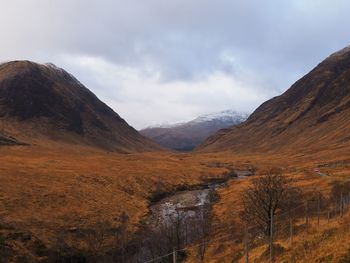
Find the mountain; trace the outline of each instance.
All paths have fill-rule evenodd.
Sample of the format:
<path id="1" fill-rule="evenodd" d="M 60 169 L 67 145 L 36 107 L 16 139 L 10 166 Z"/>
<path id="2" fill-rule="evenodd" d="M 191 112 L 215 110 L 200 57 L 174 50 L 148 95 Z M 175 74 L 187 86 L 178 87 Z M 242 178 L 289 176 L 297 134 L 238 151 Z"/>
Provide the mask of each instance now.
<path id="1" fill-rule="evenodd" d="M 295 83 L 283 94 L 264 103 L 242 124 L 234 127 L 222 130 L 210 137 L 196 149 L 200 151 L 233 151 L 237 152 L 248 151 L 272 151 L 293 150 L 297 152 L 303 149 L 310 152 L 315 152 L 332 149 L 340 150 L 350 146 L 350 46 L 333 54 L 322 62 L 309 73 Z"/>
<path id="2" fill-rule="evenodd" d="M 243 113 L 238 113 L 231 110 L 227 110 L 216 113 L 204 115 L 200 116 L 192 121 L 170 125 L 164 125 L 156 127 L 151 127 L 141 130 L 140 133 L 149 138 L 157 142 L 161 145 L 168 148 L 180 151 L 189 151 L 193 149 L 202 142 L 209 136 L 213 134 L 217 131 L 223 128 L 238 124 L 245 120 L 248 116 Z"/>
<path id="3" fill-rule="evenodd" d="M 0 131 L 0 144 L 14 144 L 18 141 L 37 144 L 48 139 L 53 142 L 80 143 L 120 152 L 135 152 L 161 149 L 160 147 L 148 139 L 142 136 L 116 113 L 99 99 L 70 74 L 52 64 L 39 64 L 28 61 L 15 61 L 0 64 L 0 120 L 2 127 Z"/>

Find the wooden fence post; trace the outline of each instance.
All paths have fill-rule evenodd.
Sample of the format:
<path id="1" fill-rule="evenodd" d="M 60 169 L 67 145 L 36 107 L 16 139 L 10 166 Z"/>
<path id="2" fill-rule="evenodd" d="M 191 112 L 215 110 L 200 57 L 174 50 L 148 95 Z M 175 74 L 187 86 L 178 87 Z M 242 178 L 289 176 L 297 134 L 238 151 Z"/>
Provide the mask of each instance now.
<path id="1" fill-rule="evenodd" d="M 317 221 L 318 225 L 318 229 L 319 228 L 320 222 L 320 193 L 318 193 L 318 200 L 317 209 L 318 223 Z"/>
<path id="2" fill-rule="evenodd" d="M 308 234 L 309 228 L 309 221 L 308 208 L 309 210 L 308 199 L 306 202 L 306 213 L 305 217 L 306 221 L 306 230 Z"/>
<path id="3" fill-rule="evenodd" d="M 273 210 L 271 207 L 270 216 L 270 239 L 269 243 L 270 249 L 270 262 L 271 262 L 275 261 L 272 259 L 274 258 L 273 255 Z"/>
<path id="4" fill-rule="evenodd" d="M 249 236 L 248 232 L 248 228 L 246 228 L 245 239 L 244 237 L 245 241 L 244 239 L 245 245 L 245 262 L 248 263 L 249 263 L 249 242 L 248 240 Z"/>
<path id="5" fill-rule="evenodd" d="M 329 225 L 330 219 L 330 211 L 328 211 L 327 216 L 327 222 Z"/>
<path id="6" fill-rule="evenodd" d="M 340 216 L 343 217 L 343 194 L 341 191 L 340 204 Z"/>
<path id="7" fill-rule="evenodd" d="M 292 247 L 293 243 L 293 219 L 291 216 L 290 221 L 290 247 Z"/>

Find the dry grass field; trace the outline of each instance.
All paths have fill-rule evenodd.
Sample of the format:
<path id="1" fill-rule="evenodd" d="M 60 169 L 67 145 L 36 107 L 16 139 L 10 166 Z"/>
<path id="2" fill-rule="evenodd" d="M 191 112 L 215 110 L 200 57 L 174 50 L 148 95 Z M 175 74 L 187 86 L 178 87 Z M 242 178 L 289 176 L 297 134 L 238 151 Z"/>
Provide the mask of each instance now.
<path id="1" fill-rule="evenodd" d="M 170 192 L 180 186 L 197 184 L 210 177 L 215 178 L 222 177 L 227 170 L 223 164 L 230 164 L 237 168 L 255 168 L 258 175 L 271 167 L 281 167 L 286 174 L 296 179 L 298 185 L 307 191 L 318 188 L 327 192 L 331 183 L 335 180 L 346 180 L 350 175 L 349 160 L 344 152 L 337 150 L 331 155 L 332 151 L 320 152 L 316 154 L 302 153 L 278 155 L 274 154 L 258 155 L 236 154 L 227 152 L 211 154 L 197 153 L 185 154 L 166 152 L 135 154 L 119 154 L 97 150 L 93 148 L 60 144 L 59 146 L 49 142 L 45 145 L 23 146 L 0 146 L 0 205 L 1 233 L 31 234 L 32 238 L 41 242 L 47 247 L 53 246 L 60 232 L 82 228 L 92 228 L 102 221 L 108 221 L 114 226 L 119 226 L 118 218 L 124 211 L 130 216 L 133 231 L 137 230 L 139 224 L 149 211 L 150 197 L 157 187 L 161 186 L 161 191 Z M 228 227 L 239 224 L 237 212 L 240 208 L 240 191 L 249 184 L 249 179 L 230 181 L 229 186 L 218 190 L 220 199 L 213 207 L 215 222 Z M 233 247 L 219 241 L 213 245 L 220 245 L 220 249 L 209 247 L 207 259 L 214 258 L 211 262 L 225 262 L 234 255 Z M 32 247 L 25 242 L 14 240 L 13 249 L 19 254 L 32 254 Z M 331 176 L 321 177 L 313 172 L 315 166 Z M 36 255 L 32 255 L 33 261 L 37 260 Z M 188 262 L 195 262 L 189 256 Z"/>
<path id="2" fill-rule="evenodd" d="M 268 156 L 262 160 L 260 156 L 230 156 L 235 160 L 248 158 L 261 174 L 270 167 L 279 167 L 283 169 L 285 174 L 295 180 L 295 185 L 301 189 L 305 197 L 310 196 L 319 190 L 326 197 L 330 197 L 333 182 L 344 182 L 350 180 L 350 161 L 345 154 L 343 156 L 337 155 L 326 157 L 321 153 L 312 157 L 306 155 L 278 156 L 274 155 Z M 329 224 L 325 218 L 326 216 L 323 212 L 319 228 L 315 217 L 310 220 L 311 224 L 309 233 L 301 232 L 295 234 L 292 248 L 289 244 L 289 238 L 278 238 L 276 242 L 286 248 L 281 254 L 276 255 L 275 262 L 349 262 L 350 258 L 349 251 L 350 246 L 349 239 L 350 223 L 348 214 L 342 218 L 338 217 L 331 219 Z M 220 201 L 213 206 L 214 216 L 214 224 L 219 226 L 219 230 L 212 236 L 208 246 L 204 262 L 212 263 L 227 262 L 245 262 L 244 251 L 244 244 L 242 239 L 231 239 L 236 235 L 244 235 L 244 225 L 239 216 L 242 209 L 241 200 L 241 193 L 250 183 L 250 177 L 248 179 L 230 182 L 229 186 L 218 190 Z M 249 251 L 249 262 L 270 262 L 268 258 L 260 256 L 269 249 L 265 241 L 265 244 L 254 247 Z M 189 248 L 189 254 L 188 263 L 198 262 L 198 252 L 196 248 Z M 321 176 L 313 171 L 317 168 L 323 173 L 329 176 Z M 223 154 L 221 158 L 229 160 L 229 155 Z M 296 224 L 303 225 L 304 221 L 300 220 Z"/>

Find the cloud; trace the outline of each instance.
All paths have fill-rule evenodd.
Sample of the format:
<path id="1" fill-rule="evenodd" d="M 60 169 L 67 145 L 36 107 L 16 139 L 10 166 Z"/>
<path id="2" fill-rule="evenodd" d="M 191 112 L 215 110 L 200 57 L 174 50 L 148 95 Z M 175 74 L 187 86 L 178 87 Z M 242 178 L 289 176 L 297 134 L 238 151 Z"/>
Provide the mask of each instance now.
<path id="1" fill-rule="evenodd" d="M 243 111 L 251 111 L 267 98 L 279 94 L 328 55 L 350 43 L 348 31 L 350 20 L 348 13 L 350 2 L 345 0 L 291 0 L 287 1 L 273 0 L 262 1 L 254 0 L 241 1 L 237 0 L 178 0 L 174 1 L 154 0 L 139 1 L 105 0 L 64 0 L 58 1 L 36 0 L 12 0 L 3 2 L 0 11 L 0 60 L 29 59 L 41 62 L 52 62 L 70 71 L 88 87 L 105 100 L 132 125 L 139 127 L 155 122 L 174 121 L 191 118 L 198 114 L 229 108 L 233 108 Z"/>
<path id="2" fill-rule="evenodd" d="M 93 92 L 125 118 L 137 128 L 142 128 L 152 124 L 190 120 L 206 112 L 213 112 L 230 108 L 238 111 L 251 112 L 254 107 L 271 96 L 262 91 L 258 92 L 261 87 L 251 78 L 247 79 L 235 78 L 231 75 L 221 71 L 215 71 L 200 80 L 187 81 L 181 80 L 166 82 L 162 81 L 160 71 L 147 65 L 143 68 L 137 67 L 128 67 L 117 65 L 98 57 L 93 57 L 66 55 L 56 59 L 64 66 L 79 75 L 83 76 L 81 80 L 84 84 L 89 83 Z"/>

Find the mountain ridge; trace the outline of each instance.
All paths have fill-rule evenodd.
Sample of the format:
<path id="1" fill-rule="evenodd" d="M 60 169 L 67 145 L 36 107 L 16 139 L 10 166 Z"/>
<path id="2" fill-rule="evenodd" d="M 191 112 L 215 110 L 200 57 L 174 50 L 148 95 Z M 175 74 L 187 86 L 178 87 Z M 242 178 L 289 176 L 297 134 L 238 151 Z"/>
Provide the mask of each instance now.
<path id="1" fill-rule="evenodd" d="M 55 140 L 80 143 L 115 151 L 126 152 L 149 150 L 161 150 L 159 146 L 142 136 L 123 119 L 81 83 L 72 75 L 64 70 L 52 64 L 40 64 L 29 61 L 13 61 L 0 64 L 0 119 L 9 128 L 17 127 L 17 133 L 21 137 L 20 141 L 30 142 L 36 133 L 39 137 L 43 135 Z"/>
<path id="2" fill-rule="evenodd" d="M 229 126 L 238 124 L 245 120 L 248 116 L 246 113 L 241 113 L 231 110 L 226 110 L 214 113 L 202 115 L 190 121 L 169 125 L 161 125 L 157 127 L 146 128 L 140 131 L 141 134 L 155 141 L 164 147 L 179 151 L 189 151 L 193 149 L 210 135 L 221 129 Z"/>
<path id="3" fill-rule="evenodd" d="M 220 131 L 206 140 L 203 144 L 198 147 L 196 151 L 215 151 L 226 150 L 239 152 L 244 151 L 258 151 L 298 149 L 310 147 L 322 148 L 332 145 L 340 145 L 339 140 L 346 140 L 347 133 L 343 130 L 350 127 L 349 119 L 350 109 L 350 48 L 347 47 L 329 56 L 303 77 L 297 81 L 284 93 L 265 102 L 256 109 L 245 122 L 236 127 Z"/>

